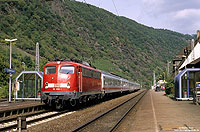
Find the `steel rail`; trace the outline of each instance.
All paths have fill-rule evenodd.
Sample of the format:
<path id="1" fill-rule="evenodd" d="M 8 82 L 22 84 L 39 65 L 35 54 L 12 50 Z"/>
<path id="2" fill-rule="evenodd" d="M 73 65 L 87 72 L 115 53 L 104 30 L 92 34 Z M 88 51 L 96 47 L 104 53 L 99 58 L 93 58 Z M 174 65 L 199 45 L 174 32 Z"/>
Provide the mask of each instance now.
<path id="1" fill-rule="evenodd" d="M 5 123 L 17 120 L 17 117 L 21 116 L 25 116 L 28 117 L 41 114 L 46 112 L 50 112 L 50 110 L 42 110 L 38 111 L 27 113 L 16 115 L 15 115 L 12 117 L 10 117 L 3 119 L 0 120 L 0 123 Z"/>
<path id="2" fill-rule="evenodd" d="M 139 98 L 140 99 L 136 101 L 136 103 L 131 106 L 127 111 L 118 121 L 109 131 L 109 132 L 113 132 L 121 122 L 128 114 L 139 102 L 147 92 L 147 89 L 144 94 Z"/>
<path id="3" fill-rule="evenodd" d="M 45 116 L 38 118 L 32 120 L 26 121 L 27 125 L 28 125 L 35 122 L 50 118 L 60 115 L 64 113 L 69 112 L 69 110 L 64 110 L 66 111 L 60 111 L 60 112 Z M 14 124 L 12 125 L 1 128 L 0 127 L 0 131 L 3 131 L 12 129 L 17 128 L 18 125 L 16 124 Z M 51 112 L 49 111 L 45 113 Z M 31 117 L 30 115 L 29 117 Z"/>
<path id="4" fill-rule="evenodd" d="M 118 108 L 131 100 L 137 97 L 146 91 L 142 91 L 142 92 L 133 97 L 129 99 L 114 107 L 109 110 L 98 116 L 86 123 L 71 131 L 72 132 L 78 132 L 79 131 L 93 122 L 97 120 L 105 115 Z"/>

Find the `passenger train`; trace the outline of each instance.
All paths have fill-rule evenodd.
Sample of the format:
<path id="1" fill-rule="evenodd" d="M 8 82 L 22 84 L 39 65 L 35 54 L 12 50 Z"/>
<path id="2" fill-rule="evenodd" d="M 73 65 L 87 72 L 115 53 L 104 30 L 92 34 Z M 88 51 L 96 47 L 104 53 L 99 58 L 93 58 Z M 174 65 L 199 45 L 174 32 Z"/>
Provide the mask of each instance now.
<path id="1" fill-rule="evenodd" d="M 90 66 L 86 63 L 80 63 L 69 60 L 63 60 L 65 61 L 60 61 L 52 62 L 45 64 L 44 69 L 43 81 L 42 94 L 42 101 L 50 106 L 54 106 L 57 108 L 55 109 L 60 109 L 64 106 L 68 104 L 72 106 L 78 105 L 76 104 L 78 103 L 82 103 L 92 99 L 100 99 L 104 97 L 105 95 L 109 95 L 112 93 L 121 93 L 126 91 L 130 91 L 130 92 L 135 90 L 140 89 L 140 85 L 134 82 L 128 81 L 128 80 L 113 74 L 103 71 L 97 69 Z"/>

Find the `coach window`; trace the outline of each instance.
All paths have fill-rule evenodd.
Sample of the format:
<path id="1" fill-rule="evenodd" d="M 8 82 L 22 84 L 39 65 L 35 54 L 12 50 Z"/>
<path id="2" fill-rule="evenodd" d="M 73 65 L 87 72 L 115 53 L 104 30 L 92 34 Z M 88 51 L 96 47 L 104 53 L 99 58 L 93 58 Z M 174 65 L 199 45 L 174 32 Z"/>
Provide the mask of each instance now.
<path id="1" fill-rule="evenodd" d="M 109 85 L 112 85 L 112 79 L 109 79 Z"/>
<path id="2" fill-rule="evenodd" d="M 61 66 L 60 71 L 60 73 L 67 74 L 74 74 L 74 66 Z"/>
<path id="3" fill-rule="evenodd" d="M 91 70 L 89 70 L 89 77 L 93 78 L 91 77 L 93 77 L 92 74 L 93 71 Z"/>
<path id="4" fill-rule="evenodd" d="M 92 77 L 92 70 L 89 69 L 89 77 L 93 78 Z"/>
<path id="5" fill-rule="evenodd" d="M 118 86 L 120 86 L 120 80 L 118 80 Z"/>
<path id="6" fill-rule="evenodd" d="M 98 76 L 98 78 L 101 79 L 101 73 L 99 71 Z"/>
<path id="7" fill-rule="evenodd" d="M 49 66 L 45 67 L 45 74 L 52 74 L 56 73 L 56 66 Z"/>

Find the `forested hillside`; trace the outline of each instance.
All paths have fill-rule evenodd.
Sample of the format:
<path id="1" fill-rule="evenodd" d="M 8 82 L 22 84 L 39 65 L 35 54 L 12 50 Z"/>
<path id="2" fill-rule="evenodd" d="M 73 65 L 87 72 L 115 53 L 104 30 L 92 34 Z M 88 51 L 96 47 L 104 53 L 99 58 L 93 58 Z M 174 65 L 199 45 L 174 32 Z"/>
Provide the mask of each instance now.
<path id="1" fill-rule="evenodd" d="M 87 61 L 99 69 L 115 73 L 129 79 L 149 85 L 152 78 L 153 71 L 157 66 L 162 69 L 165 69 L 167 60 L 171 60 L 178 52 L 181 49 L 187 44 L 187 40 L 191 39 L 191 36 L 178 33 L 167 30 L 160 29 L 156 29 L 142 25 L 132 20 L 122 17 L 117 16 L 109 12 L 94 6 L 79 2 L 67 0 L 19 0 L 15 2 L 0 2 L 0 57 L 1 55 L 0 62 L 1 65 L 0 70 L 0 86 L 4 87 L 8 80 L 4 80 L 8 75 L 3 74 L 3 69 L 9 66 L 9 45 L 3 40 L 7 38 L 16 38 L 18 39 L 13 47 L 13 56 L 12 67 L 16 69 L 18 73 L 15 76 L 24 68 L 22 62 L 25 62 L 26 66 L 25 65 L 26 70 L 34 70 L 35 64 L 35 46 L 36 42 L 40 42 L 40 51 L 41 71 L 46 62 L 49 61 L 60 58 L 75 58 Z"/>

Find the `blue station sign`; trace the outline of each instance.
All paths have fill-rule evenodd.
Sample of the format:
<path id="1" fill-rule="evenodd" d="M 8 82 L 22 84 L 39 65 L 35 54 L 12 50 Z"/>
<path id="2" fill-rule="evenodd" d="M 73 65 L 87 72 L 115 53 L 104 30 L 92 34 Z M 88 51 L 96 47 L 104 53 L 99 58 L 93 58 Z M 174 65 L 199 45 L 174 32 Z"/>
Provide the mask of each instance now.
<path id="1" fill-rule="evenodd" d="M 9 73 L 13 74 L 16 73 L 16 70 L 14 69 L 5 68 L 4 71 L 5 73 Z"/>
<path id="2" fill-rule="evenodd" d="M 200 87 L 200 83 L 198 83 L 197 82 L 196 87 Z"/>

